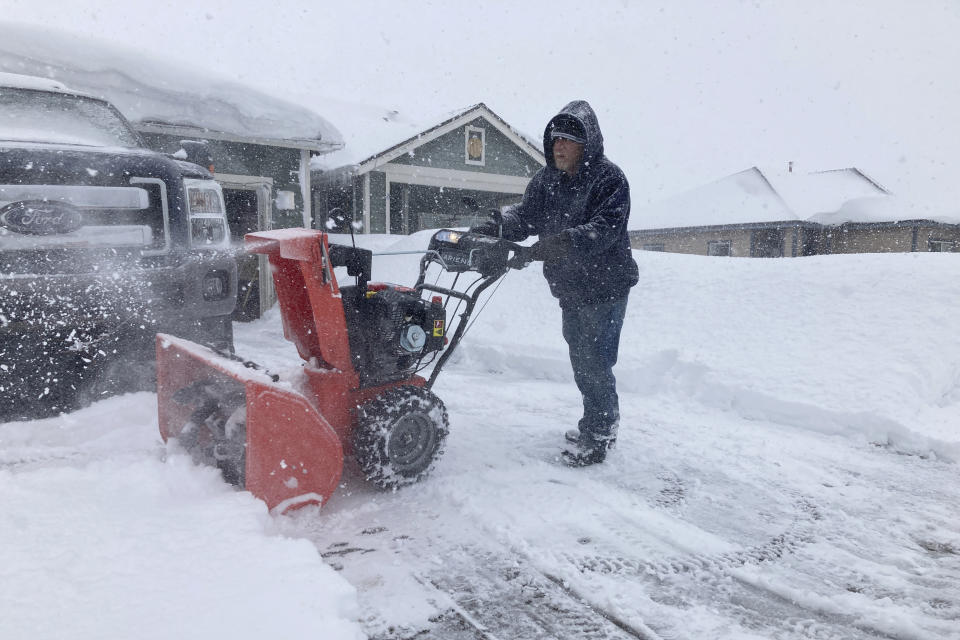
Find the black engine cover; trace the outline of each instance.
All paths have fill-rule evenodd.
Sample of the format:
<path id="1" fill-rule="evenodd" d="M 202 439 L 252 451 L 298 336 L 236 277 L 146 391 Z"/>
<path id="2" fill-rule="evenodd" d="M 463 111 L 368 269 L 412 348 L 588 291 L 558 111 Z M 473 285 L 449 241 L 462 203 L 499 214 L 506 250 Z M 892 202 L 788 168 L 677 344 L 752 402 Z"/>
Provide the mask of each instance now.
<path id="1" fill-rule="evenodd" d="M 341 289 L 354 368 L 360 379 L 361 387 L 369 387 L 404 379 L 412 375 L 425 355 L 441 350 L 445 343 L 446 315 L 441 303 L 424 300 L 417 292 L 409 288 L 390 284 L 375 283 L 365 287 L 345 287 Z M 422 347 L 415 349 L 402 339 L 411 326 L 419 327 L 424 333 Z"/>

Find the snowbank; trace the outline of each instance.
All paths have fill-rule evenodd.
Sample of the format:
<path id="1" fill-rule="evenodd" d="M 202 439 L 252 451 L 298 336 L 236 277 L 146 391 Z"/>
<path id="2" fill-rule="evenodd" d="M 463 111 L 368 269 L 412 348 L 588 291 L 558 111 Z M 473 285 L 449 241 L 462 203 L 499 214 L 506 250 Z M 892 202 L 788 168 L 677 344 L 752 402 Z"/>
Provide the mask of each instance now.
<path id="1" fill-rule="evenodd" d="M 0 638 L 112 638 L 248 638 L 317 636 L 352 640 L 364 637 L 353 621 L 357 618 L 355 590 L 323 563 L 312 544 L 280 536 L 264 504 L 225 485 L 216 470 L 195 467 L 188 456 L 165 451 L 158 438 L 154 394 L 138 394 L 104 401 L 73 414 L 43 421 L 0 424 L 0 501 L 7 515 L 0 521 L 0 612 Z"/>

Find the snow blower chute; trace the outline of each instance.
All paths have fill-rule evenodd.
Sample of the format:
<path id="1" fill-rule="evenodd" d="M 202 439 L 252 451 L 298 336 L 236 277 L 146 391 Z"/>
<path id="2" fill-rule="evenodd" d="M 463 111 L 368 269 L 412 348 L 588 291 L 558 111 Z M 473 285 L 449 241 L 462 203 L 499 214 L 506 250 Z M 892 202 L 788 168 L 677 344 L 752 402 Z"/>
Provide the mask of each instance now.
<path id="1" fill-rule="evenodd" d="M 289 381 L 266 373 L 252 363 L 163 333 L 157 336 L 157 387 L 160 431 L 165 441 L 173 437 L 199 460 L 220 467 L 225 479 L 264 500 L 270 509 L 282 512 L 309 503 L 325 503 L 338 485 L 345 455 L 353 454 L 366 478 L 384 489 L 411 484 L 425 475 L 438 455 L 449 429 L 446 408 L 430 388 L 462 337 L 481 293 L 510 269 L 527 265 L 524 248 L 502 239 L 445 229 L 435 232 L 420 263 L 420 276 L 413 288 L 370 281 L 373 252 L 346 245 L 331 244 L 325 231 L 290 229 L 247 234 L 246 250 L 268 256 L 279 303 L 285 337 L 294 343 L 304 362 L 302 373 Z M 431 264 L 458 275 L 449 288 L 424 282 Z M 446 305 L 453 298 L 463 309 L 452 337 L 447 336 Z M 357 277 L 354 285 L 339 287 L 334 270 L 345 266 L 347 275 Z M 455 281 L 464 272 L 475 272 L 478 277 L 461 291 Z M 429 379 L 417 374 L 436 360 Z"/>

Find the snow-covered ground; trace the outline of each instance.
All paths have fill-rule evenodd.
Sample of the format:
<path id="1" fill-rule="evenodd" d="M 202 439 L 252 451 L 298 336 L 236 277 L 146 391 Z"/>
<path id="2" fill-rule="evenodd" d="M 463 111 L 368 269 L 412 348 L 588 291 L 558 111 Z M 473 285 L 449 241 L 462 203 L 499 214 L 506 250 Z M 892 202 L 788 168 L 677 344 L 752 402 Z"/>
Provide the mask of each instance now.
<path id="1" fill-rule="evenodd" d="M 0 638 L 10 638 L 444 638 L 915 639 L 960 638 L 960 339 L 955 332 L 956 302 L 960 297 L 960 254 L 849 255 L 791 259 L 729 259 L 637 252 L 642 282 L 632 291 L 617 370 L 623 417 L 617 447 L 603 466 L 571 470 L 557 463 L 563 431 L 575 423 L 580 408 L 560 332 L 560 317 L 536 265 L 505 277 L 434 389 L 450 410 L 451 431 L 445 454 L 425 482 L 390 494 L 374 491 L 347 465 L 340 490 L 327 505 L 281 517 L 160 441 L 154 394 L 144 393 L 114 398 L 62 417 L 0 426 Z M 275 311 L 256 323 L 237 327 L 238 351 L 276 371 L 294 371 L 300 364 Z M 373 278 L 409 284 L 415 278 L 417 255 L 377 258 Z M 359 242 L 383 251 L 423 248 L 426 235 L 357 237 Z"/>

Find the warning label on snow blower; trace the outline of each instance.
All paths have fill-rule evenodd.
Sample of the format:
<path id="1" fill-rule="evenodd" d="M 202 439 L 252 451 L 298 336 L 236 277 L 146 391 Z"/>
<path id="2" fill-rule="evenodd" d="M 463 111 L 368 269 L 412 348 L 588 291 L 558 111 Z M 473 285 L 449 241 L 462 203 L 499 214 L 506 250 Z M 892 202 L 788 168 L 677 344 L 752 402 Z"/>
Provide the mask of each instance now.
<path id="1" fill-rule="evenodd" d="M 442 337 L 444 334 L 444 320 L 434 320 L 433 337 Z"/>

